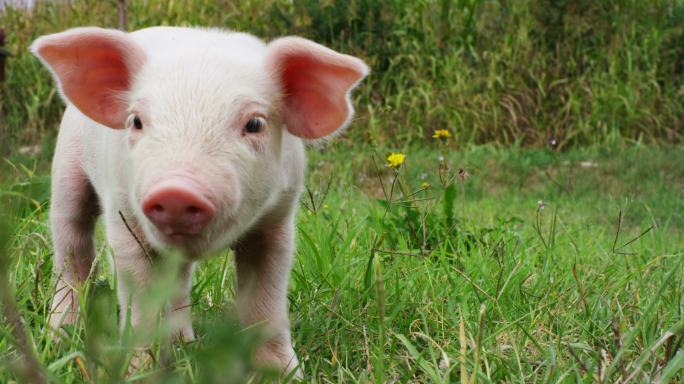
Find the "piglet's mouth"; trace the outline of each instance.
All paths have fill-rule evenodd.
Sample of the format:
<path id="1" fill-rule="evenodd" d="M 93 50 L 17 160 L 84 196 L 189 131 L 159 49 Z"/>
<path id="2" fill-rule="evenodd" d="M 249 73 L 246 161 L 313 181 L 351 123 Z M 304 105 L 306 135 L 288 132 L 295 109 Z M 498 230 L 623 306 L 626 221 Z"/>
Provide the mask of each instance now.
<path id="1" fill-rule="evenodd" d="M 186 245 L 194 242 L 198 240 L 198 235 L 194 234 L 180 233 L 170 233 L 163 236 L 168 239 L 170 243 L 177 245 Z"/>
<path id="2" fill-rule="evenodd" d="M 179 245 L 186 245 L 193 242 L 199 240 L 201 233 L 201 228 L 181 228 L 167 227 L 165 228 L 157 228 L 165 240 L 171 243 Z"/>

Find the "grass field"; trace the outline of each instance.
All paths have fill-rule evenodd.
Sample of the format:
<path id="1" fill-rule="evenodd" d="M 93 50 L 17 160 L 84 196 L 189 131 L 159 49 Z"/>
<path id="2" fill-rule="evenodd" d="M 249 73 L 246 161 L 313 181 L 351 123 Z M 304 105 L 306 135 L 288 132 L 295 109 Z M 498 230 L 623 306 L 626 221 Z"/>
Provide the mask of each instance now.
<path id="1" fill-rule="evenodd" d="M 308 175 L 297 221 L 297 251 L 289 292 L 292 333 L 307 383 L 431 383 L 684 382 L 684 102 L 684 2 L 677 0 L 531 0 L 509 1 L 482 0 L 374 1 L 253 0 L 238 2 L 223 0 L 130 0 L 128 29 L 157 25 L 197 25 L 226 27 L 251 32 L 267 39 L 287 34 L 302 35 L 366 60 L 373 72 L 354 95 L 358 116 L 349 130 L 329 143 L 309 149 Z M 10 7 L 0 10 L 0 26 L 7 31 L 7 78 L 0 89 L 0 383 L 23 383 L 43 376 L 56 383 L 106 382 L 225 383 L 259 382 L 248 358 L 261 336 L 254 330 L 239 327 L 235 306 L 235 272 L 230 251 L 199 264 L 192 292 L 193 323 L 199 339 L 195 343 L 167 345 L 163 325 L 153 330 L 152 364 L 129 374 L 128 361 L 147 353 L 134 348 L 135 336 L 118 332 L 115 284 L 108 261 L 112 254 L 99 227 L 97 268 L 81 295 L 81 317 L 59 344 L 49 338 L 45 323 L 54 287 L 51 240 L 48 228 L 49 164 L 63 105 L 47 72 L 26 50 L 36 36 L 82 25 L 117 27 L 116 1 L 39 2 L 30 12 Z M 150 306 L 162 304 L 173 287 L 161 277 L 150 289 Z M 444 128 L 452 135 L 443 141 L 430 136 Z M 177 267 L 170 255 L 160 270 Z M 388 166 L 390 153 L 400 166 Z"/>
<path id="2" fill-rule="evenodd" d="M 342 139 L 323 148 L 311 150 L 307 197 L 303 197 L 298 223 L 298 249 L 289 296 L 294 338 L 308 382 L 614 382 L 629 379 L 635 382 L 681 382 L 682 366 L 684 227 L 684 150 L 628 147 L 620 150 L 586 149 L 559 154 L 551 150 L 500 150 L 485 146 L 455 151 L 436 143 L 402 150 L 407 159 L 398 171 L 385 165 L 385 153 L 370 144 L 356 144 Z M 56 345 L 45 339 L 44 324 L 51 292 L 51 250 L 46 222 L 48 179 L 40 168 L 17 156 L 11 182 L 4 189 L 19 217 L 11 228 L 9 278 L 41 366 L 58 382 L 120 381 L 132 351 L 117 339 L 115 294 L 106 259 L 111 251 L 101 242 L 96 276 L 82 305 L 85 313 L 64 344 Z M 194 321 L 200 341 L 175 347 L 164 370 L 157 365 L 140 374 L 152 382 L 244 382 L 248 367 L 245 358 L 256 337 L 238 327 L 234 307 L 234 271 L 229 253 L 201 263 L 192 292 Z M 3 324 L 0 353 L 7 368 L 20 364 L 9 329 Z M 10 369 L 0 369 L 0 381 L 6 382 L 15 376 Z M 445 164 L 452 182 L 445 188 L 439 178 L 446 179 Z M 152 349 L 158 356 L 165 346 L 157 343 Z M 461 167 L 470 177 L 458 177 Z"/>

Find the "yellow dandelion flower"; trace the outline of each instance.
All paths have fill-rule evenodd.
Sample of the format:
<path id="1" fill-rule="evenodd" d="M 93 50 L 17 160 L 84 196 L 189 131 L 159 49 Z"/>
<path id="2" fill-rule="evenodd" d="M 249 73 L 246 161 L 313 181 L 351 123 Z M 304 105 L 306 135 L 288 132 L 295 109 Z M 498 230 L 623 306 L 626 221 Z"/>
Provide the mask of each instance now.
<path id="1" fill-rule="evenodd" d="M 421 188 L 424 189 L 428 189 L 430 186 L 431 185 L 427 182 L 423 182 L 421 185 Z"/>
<path id="2" fill-rule="evenodd" d="M 432 136 L 433 138 L 437 139 L 444 140 L 448 139 L 451 135 L 449 131 L 445 129 L 438 129 L 440 130 L 436 130 Z"/>
<path id="3" fill-rule="evenodd" d="M 387 165 L 392 168 L 397 168 L 403 164 L 405 160 L 405 155 L 401 153 L 390 153 L 387 157 Z"/>

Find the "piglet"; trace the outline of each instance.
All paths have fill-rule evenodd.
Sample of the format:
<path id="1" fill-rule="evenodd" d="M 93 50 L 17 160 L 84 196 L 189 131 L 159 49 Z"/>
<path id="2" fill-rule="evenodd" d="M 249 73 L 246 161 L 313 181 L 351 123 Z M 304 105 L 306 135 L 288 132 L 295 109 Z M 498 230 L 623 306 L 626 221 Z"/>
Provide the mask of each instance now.
<path id="1" fill-rule="evenodd" d="M 54 329 L 75 322 L 78 309 L 77 292 L 90 273 L 95 256 L 94 237 L 95 220 L 102 214 L 118 283 L 117 291 L 122 329 L 128 317 L 134 329 L 153 325 L 142 307 L 155 261 L 172 251 L 183 255 L 177 281 L 183 292 L 169 302 L 168 318 L 180 339 L 194 340 L 189 299 L 194 263 L 231 246 L 234 250 L 237 273 L 237 305 L 240 321 L 246 326 L 260 324 L 268 337 L 253 356 L 257 364 L 277 366 L 287 372 L 299 370 L 290 335 L 287 304 L 287 285 L 294 254 L 295 218 L 305 172 L 304 141 L 332 136 L 350 123 L 354 112 L 350 102 L 350 92 L 369 72 L 363 60 L 339 53 L 301 37 L 283 37 L 266 44 L 250 34 L 203 28 L 152 27 L 129 33 L 90 27 L 39 37 L 30 49 L 51 72 L 67 105 L 61 124 L 53 162 L 50 218 L 54 245 L 54 271 L 57 281 L 48 324 Z"/>

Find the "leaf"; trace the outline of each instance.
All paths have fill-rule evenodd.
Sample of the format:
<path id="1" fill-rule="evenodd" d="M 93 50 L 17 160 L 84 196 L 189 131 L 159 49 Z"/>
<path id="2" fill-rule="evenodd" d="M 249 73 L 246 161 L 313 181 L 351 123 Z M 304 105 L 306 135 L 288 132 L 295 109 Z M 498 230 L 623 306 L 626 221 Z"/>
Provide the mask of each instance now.
<path id="1" fill-rule="evenodd" d="M 402 334 L 397 334 L 396 336 L 404 345 L 411 356 L 417 363 L 423 371 L 427 373 L 430 377 L 432 382 L 442 382 L 444 381 L 440 376 L 437 370 L 430 366 L 425 358 L 421 355 L 413 344 Z"/>
<path id="2" fill-rule="evenodd" d="M 658 383 L 669 383 L 671 378 L 683 369 L 684 369 L 684 350 L 679 350 L 675 356 L 668 364 L 663 371 L 662 375 Z"/>
<path id="3" fill-rule="evenodd" d="M 453 183 L 444 190 L 442 203 L 443 205 L 443 213 L 445 220 L 446 227 L 449 228 L 453 225 L 454 208 L 454 204 L 456 197 L 456 189 Z"/>
<path id="4" fill-rule="evenodd" d="M 64 356 L 57 360 L 52 363 L 47 367 L 50 372 L 56 372 L 72 360 L 80 357 L 81 359 L 85 360 L 84 354 L 80 351 L 75 351 Z"/>

